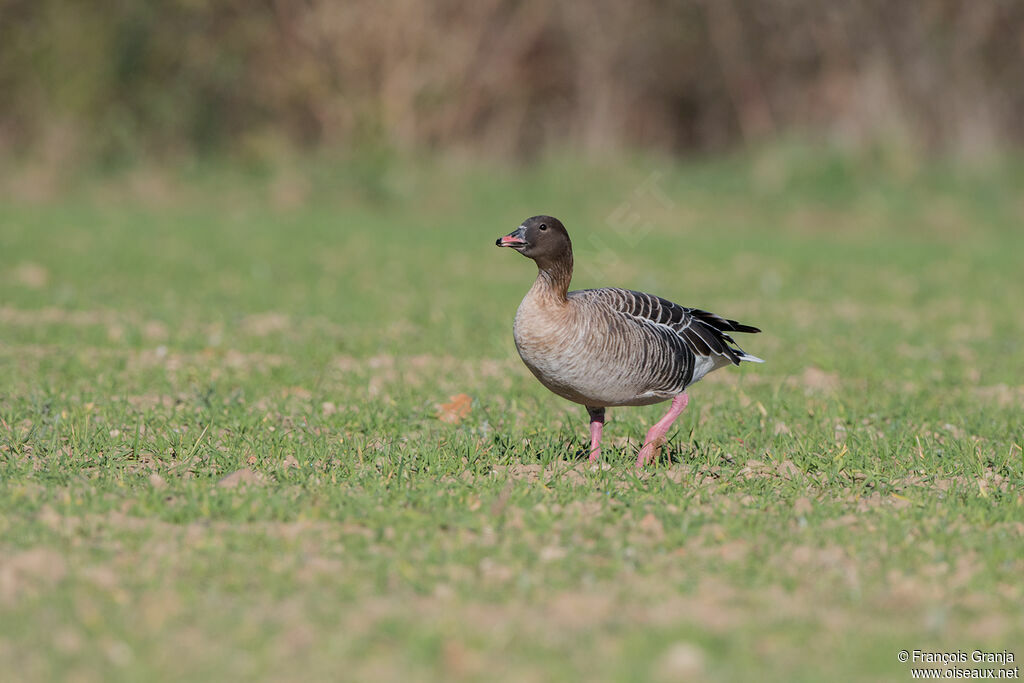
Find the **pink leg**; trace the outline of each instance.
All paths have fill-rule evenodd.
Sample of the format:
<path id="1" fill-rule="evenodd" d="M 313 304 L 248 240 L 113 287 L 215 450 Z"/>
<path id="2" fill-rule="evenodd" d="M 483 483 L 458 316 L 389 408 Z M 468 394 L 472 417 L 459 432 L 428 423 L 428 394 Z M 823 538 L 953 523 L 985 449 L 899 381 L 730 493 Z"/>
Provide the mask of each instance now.
<path id="1" fill-rule="evenodd" d="M 600 453 L 600 443 L 605 416 L 605 408 L 593 408 L 588 406 L 587 409 L 591 419 L 590 426 L 590 432 L 591 440 L 589 460 L 593 462 L 599 459 Z"/>
<path id="2" fill-rule="evenodd" d="M 645 442 L 638 455 L 636 466 L 642 468 L 656 456 L 664 439 L 672 424 L 685 409 L 688 403 L 688 397 L 685 392 L 674 397 L 668 411 L 647 433 Z"/>

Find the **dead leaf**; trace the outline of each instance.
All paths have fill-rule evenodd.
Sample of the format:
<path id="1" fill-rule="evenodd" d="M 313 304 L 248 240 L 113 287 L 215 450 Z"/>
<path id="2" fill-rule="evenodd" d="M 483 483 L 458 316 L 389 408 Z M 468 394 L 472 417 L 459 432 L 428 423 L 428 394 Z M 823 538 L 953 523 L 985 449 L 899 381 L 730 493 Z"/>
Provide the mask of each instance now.
<path id="1" fill-rule="evenodd" d="M 790 460 L 786 459 L 779 463 L 777 470 L 780 476 L 786 479 L 792 479 L 796 477 L 800 474 L 799 468 Z"/>
<path id="2" fill-rule="evenodd" d="M 468 394 L 461 393 L 450 397 L 450 402 L 441 404 L 437 414 L 440 421 L 452 424 L 457 424 L 471 413 L 472 399 Z"/>
<path id="3" fill-rule="evenodd" d="M 243 485 L 255 485 L 260 483 L 261 479 L 260 475 L 248 468 L 244 468 L 235 471 L 227 475 L 218 481 L 217 486 L 224 488 L 234 488 Z"/>

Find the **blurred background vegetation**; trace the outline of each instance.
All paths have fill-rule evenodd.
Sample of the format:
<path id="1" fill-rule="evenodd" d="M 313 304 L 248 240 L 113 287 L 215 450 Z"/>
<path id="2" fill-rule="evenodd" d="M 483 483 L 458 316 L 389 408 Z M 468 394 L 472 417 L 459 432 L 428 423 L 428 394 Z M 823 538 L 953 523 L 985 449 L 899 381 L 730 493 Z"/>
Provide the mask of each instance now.
<path id="1" fill-rule="evenodd" d="M 827 2 L 812 0 L 656 0 L 548 3 L 538 0 L 413 0 L 328 2 L 320 0 L 165 0 L 161 2 L 77 0 L 0 0 L 0 156 L 62 174 L 73 168 L 110 168 L 227 157 L 260 163 L 310 151 L 341 157 L 443 152 L 473 158 L 524 161 L 553 150 L 605 154 L 638 149 L 670 154 L 712 153 L 786 136 L 859 150 L 879 145 L 915 154 L 983 158 L 1024 141 L 1024 3 L 1017 0 L 955 0 Z"/>

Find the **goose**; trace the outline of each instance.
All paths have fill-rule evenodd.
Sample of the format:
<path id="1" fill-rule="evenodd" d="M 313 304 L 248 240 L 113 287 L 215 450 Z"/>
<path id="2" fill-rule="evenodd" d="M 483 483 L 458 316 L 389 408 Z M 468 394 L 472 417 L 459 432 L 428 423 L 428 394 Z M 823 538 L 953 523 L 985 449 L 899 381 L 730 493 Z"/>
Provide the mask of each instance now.
<path id="1" fill-rule="evenodd" d="M 672 400 L 667 413 L 649 429 L 636 461 L 638 469 L 654 459 L 673 422 L 686 409 L 689 399 L 685 389 L 716 369 L 744 361 L 760 363 L 765 361 L 741 350 L 728 332 L 758 333 L 760 329 L 696 308 L 688 308 L 651 294 L 617 288 L 606 288 L 569 291 L 573 270 L 572 244 L 567 230 L 558 219 L 545 215 L 530 217 L 512 232 L 496 240 L 496 246 L 510 248 L 535 261 L 539 273 L 518 308 L 513 327 L 514 343 L 523 362 L 541 384 L 559 396 L 586 407 L 590 418 L 590 462 L 598 460 L 606 407 L 641 406 Z"/>

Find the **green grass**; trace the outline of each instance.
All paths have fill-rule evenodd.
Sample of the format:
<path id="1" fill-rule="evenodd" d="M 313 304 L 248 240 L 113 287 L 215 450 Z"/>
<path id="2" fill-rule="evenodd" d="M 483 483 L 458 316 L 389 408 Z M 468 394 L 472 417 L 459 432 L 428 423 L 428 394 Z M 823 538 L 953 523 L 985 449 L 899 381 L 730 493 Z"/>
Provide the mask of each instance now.
<path id="1" fill-rule="evenodd" d="M 213 171 L 88 183 L 68 192 L 28 202 L 9 192 L 0 205 L 0 670 L 17 680 L 779 680 L 908 680 L 898 650 L 1024 649 L 1024 470 L 1021 410 L 1024 400 L 1023 168 L 1018 162 L 971 170 L 792 149 L 682 166 L 633 159 L 602 167 L 552 161 L 520 171 L 428 164 Z M 741 344 L 768 363 L 723 370 L 696 386 L 661 461 L 639 474 L 632 467 L 639 440 L 665 406 L 609 410 L 603 469 L 582 462 L 587 413 L 545 391 L 519 362 L 511 338 L 511 319 L 535 272 L 532 264 L 492 242 L 529 214 L 561 216 L 576 241 L 577 288 L 612 284 L 645 290 L 763 327 Z M 460 392 L 473 397 L 471 413 L 457 425 L 438 420 L 439 405 Z M 251 483 L 225 487 L 224 476 L 249 468 Z M 655 173 L 656 193 L 633 192 Z"/>

